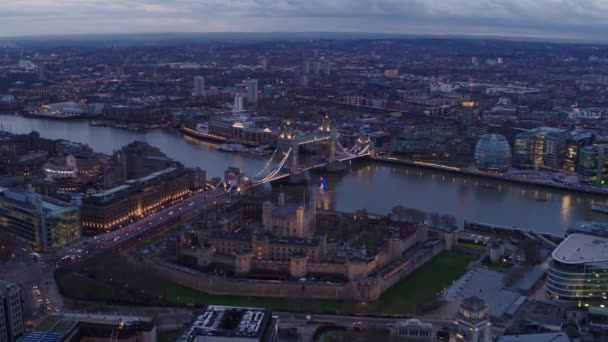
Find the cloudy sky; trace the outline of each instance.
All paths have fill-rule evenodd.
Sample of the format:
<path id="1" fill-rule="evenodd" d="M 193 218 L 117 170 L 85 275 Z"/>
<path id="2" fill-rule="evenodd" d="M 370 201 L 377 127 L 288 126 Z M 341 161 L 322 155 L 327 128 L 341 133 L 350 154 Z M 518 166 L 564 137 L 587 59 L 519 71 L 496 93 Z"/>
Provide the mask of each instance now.
<path id="1" fill-rule="evenodd" d="M 382 33 L 502 35 L 553 38 L 608 40 L 608 0 L 0 0 L 0 36 L 40 35 L 46 34 L 122 33 L 168 32 L 373 32 Z"/>

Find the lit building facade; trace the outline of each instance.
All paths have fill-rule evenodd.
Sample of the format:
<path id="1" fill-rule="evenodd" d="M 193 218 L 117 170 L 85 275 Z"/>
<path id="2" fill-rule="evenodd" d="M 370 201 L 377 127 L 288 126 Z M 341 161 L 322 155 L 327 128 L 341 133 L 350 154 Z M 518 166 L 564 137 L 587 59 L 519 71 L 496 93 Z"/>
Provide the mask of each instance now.
<path id="1" fill-rule="evenodd" d="M 0 281 L 0 341 L 12 342 L 17 340 L 24 334 L 25 330 L 23 316 L 22 296 L 20 287 L 15 284 L 4 281 Z"/>
<path id="2" fill-rule="evenodd" d="M 78 208 L 67 203 L 63 202 L 31 192 L 26 192 L 7 190 L 0 193 L 0 228 L 19 238 L 32 244 L 37 250 L 44 251 L 49 248 L 61 246 L 80 238 L 80 213 Z"/>
<path id="3" fill-rule="evenodd" d="M 513 153 L 513 164 L 517 166 L 526 167 L 556 169 L 561 169 L 564 161 L 567 131 L 562 129 L 547 127 L 540 127 L 518 134 L 515 138 Z"/>
<path id="4" fill-rule="evenodd" d="M 608 176 L 608 147 L 601 145 L 596 145 L 592 146 L 587 146 L 580 149 L 579 156 L 579 160 L 577 168 L 577 172 L 581 175 L 583 182 L 590 185 L 604 185 Z"/>
<path id="5" fill-rule="evenodd" d="M 571 234 L 553 251 L 547 278 L 546 295 L 551 298 L 560 300 L 594 302 L 601 301 L 605 302 L 608 291 L 608 239 L 584 234 Z"/>
<path id="6" fill-rule="evenodd" d="M 116 187 L 85 197 L 82 209 L 82 223 L 83 233 L 91 236 L 118 228 L 133 221 L 156 212 L 166 206 L 182 199 L 190 193 L 191 184 L 200 183 L 200 179 L 195 183 L 192 177 L 201 178 L 194 172 L 187 172 L 182 168 L 171 167 L 138 179 L 129 180 Z"/>
<path id="7" fill-rule="evenodd" d="M 507 170 L 511 165 L 511 150 L 509 144 L 504 136 L 496 134 L 483 134 L 480 138 L 476 146 L 475 155 L 476 165 L 478 169 L 486 171 L 503 172 Z"/>

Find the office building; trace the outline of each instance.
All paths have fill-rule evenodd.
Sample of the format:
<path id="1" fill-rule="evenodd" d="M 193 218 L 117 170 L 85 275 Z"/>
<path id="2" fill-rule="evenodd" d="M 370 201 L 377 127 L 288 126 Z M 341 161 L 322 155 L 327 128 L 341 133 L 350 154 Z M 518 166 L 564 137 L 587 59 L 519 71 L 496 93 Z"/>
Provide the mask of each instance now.
<path id="1" fill-rule="evenodd" d="M 463 299 L 456 318 L 456 338 L 458 341 L 475 342 L 490 342 L 491 338 L 490 325 L 488 311 L 485 301 L 475 296 Z"/>
<path id="2" fill-rule="evenodd" d="M 177 342 L 217 342 L 224 341 L 261 342 L 274 342 L 278 340 L 278 327 L 277 323 L 278 319 L 272 316 L 272 312 L 268 309 L 258 308 L 219 306 L 207 306 L 205 311 L 197 315 L 187 329 L 177 340 Z"/>
<path id="3" fill-rule="evenodd" d="M 577 171 L 579 165 L 580 157 L 580 152 L 584 147 L 592 145 L 594 140 L 594 135 L 587 132 L 581 132 L 573 134 L 566 139 L 566 144 L 563 169 L 567 171 L 573 172 Z"/>
<path id="4" fill-rule="evenodd" d="M 578 301 L 606 301 L 606 296 L 608 292 L 608 239 L 584 234 L 570 234 L 553 252 L 547 275 L 547 282 L 546 293 L 548 297 L 559 300 Z"/>
<path id="5" fill-rule="evenodd" d="M 82 209 L 82 228 L 84 234 L 93 235 L 112 230 L 156 212 L 166 206 L 183 199 L 190 191 L 194 184 L 204 184 L 204 176 L 200 174 L 200 170 L 194 169 L 184 169 L 180 167 L 170 167 L 163 170 L 155 172 L 141 178 L 129 180 L 115 187 L 97 193 L 91 194 L 84 198 Z"/>
<path id="6" fill-rule="evenodd" d="M 506 172 L 511 165 L 511 150 L 509 144 L 504 136 L 497 134 L 484 134 L 478 141 L 475 152 L 475 159 L 477 168 L 484 171 L 497 172 Z"/>
<path id="7" fill-rule="evenodd" d="M 247 102 L 250 104 L 256 104 L 258 101 L 258 81 L 254 79 L 253 79 L 245 81 L 246 86 Z"/>
<path id="8" fill-rule="evenodd" d="M 608 148 L 603 145 L 595 145 L 593 146 L 586 146 L 580 149 L 578 153 L 579 159 L 577 167 L 577 171 L 580 176 L 583 183 L 590 185 L 602 186 L 605 184 L 608 177 Z"/>
<path id="9" fill-rule="evenodd" d="M 513 153 L 513 164 L 517 166 L 524 167 L 556 169 L 562 169 L 565 154 L 566 144 L 566 140 L 570 133 L 563 129 L 548 127 L 540 127 L 517 134 L 515 138 Z"/>
<path id="10" fill-rule="evenodd" d="M 204 97 L 205 97 L 205 78 L 202 76 L 195 76 L 194 78 L 194 82 L 193 93 L 192 91 L 193 97 L 199 98 Z"/>
<path id="11" fill-rule="evenodd" d="M 20 287 L 15 284 L 4 281 L 0 281 L 0 341 L 12 342 L 17 340 L 20 336 L 24 334 L 23 308 L 22 301 L 22 296 Z"/>
<path id="12" fill-rule="evenodd" d="M 32 244 L 38 251 L 44 251 L 52 247 L 59 247 L 80 238 L 80 216 L 78 208 L 67 203 L 37 194 L 32 191 L 2 190 L 0 194 L 0 228 L 17 237 Z"/>
<path id="13" fill-rule="evenodd" d="M 128 180 L 142 178 L 152 173 L 160 171 L 170 167 L 176 167 L 180 164 L 169 158 L 157 148 L 149 145 L 148 143 L 140 141 L 134 141 L 114 153 L 112 157 L 106 164 L 104 170 L 104 188 L 108 189 L 116 186 Z"/>

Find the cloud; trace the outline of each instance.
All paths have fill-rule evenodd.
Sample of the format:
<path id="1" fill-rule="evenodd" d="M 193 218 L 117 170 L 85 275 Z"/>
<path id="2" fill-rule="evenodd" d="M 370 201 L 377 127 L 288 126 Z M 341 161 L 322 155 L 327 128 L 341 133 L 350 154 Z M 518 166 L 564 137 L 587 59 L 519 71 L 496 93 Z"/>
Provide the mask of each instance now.
<path id="1" fill-rule="evenodd" d="M 513 35 L 600 39 L 606 39 L 605 34 L 608 30 L 608 1 L 604 0 L 1 0 L 0 5 L 0 35 L 62 34 L 89 33 L 183 31 L 188 32 L 223 31 L 297 31 L 302 32 L 325 31 L 338 31 L 408 33 L 445 33 Z"/>

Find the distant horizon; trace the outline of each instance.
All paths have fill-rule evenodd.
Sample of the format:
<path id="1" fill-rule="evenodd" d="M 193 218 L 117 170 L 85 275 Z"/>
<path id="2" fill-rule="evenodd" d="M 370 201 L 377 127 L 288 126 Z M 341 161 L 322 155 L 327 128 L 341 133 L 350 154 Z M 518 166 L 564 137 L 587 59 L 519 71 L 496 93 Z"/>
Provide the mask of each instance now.
<path id="1" fill-rule="evenodd" d="M 191 33 L 227 33 L 312 32 L 375 33 L 391 35 L 455 35 L 499 37 L 569 41 L 607 41 L 608 23 L 608 1 L 593 0 L 355 0 L 134 0 L 4 0 L 0 2 L 0 35 L 4 37 L 34 37 L 100 34 L 142 34 L 158 32 Z"/>
<path id="2" fill-rule="evenodd" d="M 372 39 L 474 39 L 480 39 L 528 42 L 540 42 L 578 44 L 608 44 L 608 36 L 606 39 L 572 38 L 537 36 L 513 35 L 483 34 L 451 33 L 402 33 L 380 32 L 312 31 L 244 31 L 240 32 L 234 31 L 201 31 L 197 32 L 177 31 L 151 32 L 124 32 L 90 33 L 40 34 L 7 36 L 0 35 L 0 41 L 21 40 L 52 39 L 60 40 L 64 39 L 68 40 L 92 38 L 96 39 L 118 37 L 148 37 L 159 36 L 159 40 L 164 36 L 179 36 L 190 37 L 210 35 L 227 35 L 234 36 L 239 35 L 260 36 L 310 36 L 312 37 L 291 37 L 295 40 L 314 38 L 319 39 L 342 39 L 347 40 L 356 39 L 360 36 L 364 39 L 371 36 Z M 243 36 L 244 40 L 253 40 Z M 271 37 L 262 40 L 272 40 Z"/>

